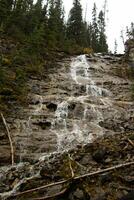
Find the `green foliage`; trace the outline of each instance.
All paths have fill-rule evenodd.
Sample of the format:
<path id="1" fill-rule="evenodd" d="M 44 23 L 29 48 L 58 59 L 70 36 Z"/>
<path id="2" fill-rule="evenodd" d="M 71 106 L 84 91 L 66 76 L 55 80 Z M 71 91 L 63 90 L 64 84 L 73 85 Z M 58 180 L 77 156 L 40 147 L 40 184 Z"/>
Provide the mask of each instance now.
<path id="1" fill-rule="evenodd" d="M 67 24 L 67 37 L 72 40 L 76 42 L 77 45 L 82 45 L 83 43 L 83 29 L 84 31 L 82 16 L 82 8 L 79 0 L 74 0 L 73 5 L 73 7 L 70 11 L 69 18 Z"/>
<path id="2" fill-rule="evenodd" d="M 85 48 L 91 47 L 95 52 L 108 52 L 108 46 L 106 41 L 105 28 L 105 23 L 104 14 L 101 10 L 97 19 L 97 8 L 95 3 L 94 5 L 92 15 L 92 21 L 89 26 L 87 22 L 83 21 L 82 14 L 82 8 L 80 0 L 74 0 L 72 9 L 70 10 L 70 14 L 68 19 L 67 24 L 65 24 L 64 17 L 64 12 L 62 0 L 47 0 L 45 6 L 43 0 L 37 0 L 35 4 L 33 0 L 0 0 L 0 32 L 1 34 L 5 33 L 16 40 L 27 45 L 27 50 L 32 54 L 42 54 L 42 51 L 46 51 L 48 49 L 52 49 L 60 51 L 66 49 L 73 48 L 71 45 L 69 48 L 69 44 L 74 45 L 74 49 L 76 45 Z M 67 47 L 65 49 L 64 45 Z"/>
<path id="3" fill-rule="evenodd" d="M 108 48 L 107 41 L 105 33 L 105 23 L 104 14 L 102 10 L 101 10 L 98 17 L 98 30 L 99 34 L 98 43 L 98 51 L 101 52 L 108 52 Z"/>
<path id="4" fill-rule="evenodd" d="M 50 48 L 53 48 L 58 47 L 58 48 L 62 46 L 65 38 L 65 33 L 64 16 L 64 12 L 62 2 L 61 0 L 50 0 L 49 13 L 48 23 L 47 38 L 47 42 L 49 43 L 47 43 Z"/>
<path id="5" fill-rule="evenodd" d="M 72 40 L 67 40 L 66 42 L 65 40 L 63 51 L 68 54 L 71 55 L 78 55 L 83 54 L 83 47 L 79 46 L 81 45 L 76 44 L 76 42 Z"/>
<path id="6" fill-rule="evenodd" d="M 95 2 L 94 5 L 92 12 L 92 37 L 91 35 L 92 39 L 92 47 L 95 52 L 99 51 L 98 50 L 99 40 L 99 31 L 97 21 L 97 8 Z"/>
<path id="7" fill-rule="evenodd" d="M 97 15 L 97 8 L 95 2 L 94 5 L 92 12 L 92 22 L 89 27 L 90 40 L 90 44 L 92 48 L 94 51 L 95 52 L 101 52 L 105 53 L 108 52 L 107 37 L 106 39 L 105 28 L 105 23 L 104 14 L 102 10 L 99 13 L 98 18 Z"/>
<path id="8" fill-rule="evenodd" d="M 47 67 L 56 66 L 50 63 L 55 62 L 55 57 L 62 52 L 72 55 L 81 54 L 85 53 L 89 54 L 93 52 L 107 52 L 108 48 L 106 40 L 105 29 L 105 23 L 104 14 L 101 10 L 98 17 L 95 3 L 92 14 L 92 21 L 89 25 L 86 21 L 83 21 L 82 12 L 82 8 L 80 0 L 74 0 L 72 9 L 70 10 L 70 14 L 66 24 L 65 24 L 63 3 L 62 0 L 46 0 L 44 5 L 44 0 L 0 0 L 0 34 L 1 38 L 8 38 L 15 43 L 15 50 L 10 50 L 10 44 L 7 44 L 7 48 L 3 48 L 0 58 L 0 102 L 2 106 L 5 101 L 5 104 L 14 100 L 21 102 L 24 102 L 27 95 L 27 90 L 26 83 L 29 76 L 37 76 L 42 77 L 46 66 L 46 59 L 48 62 Z"/>

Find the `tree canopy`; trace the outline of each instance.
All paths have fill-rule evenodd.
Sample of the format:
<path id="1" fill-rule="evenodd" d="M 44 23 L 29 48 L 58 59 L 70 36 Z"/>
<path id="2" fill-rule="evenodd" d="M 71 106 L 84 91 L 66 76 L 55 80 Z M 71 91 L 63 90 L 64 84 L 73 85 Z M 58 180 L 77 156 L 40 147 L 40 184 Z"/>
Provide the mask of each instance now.
<path id="1" fill-rule="evenodd" d="M 92 21 L 88 24 L 83 18 L 83 13 L 81 4 L 80 0 L 73 0 L 73 6 L 70 11 L 68 19 L 66 24 L 64 17 L 64 8 L 62 0 L 46 0 L 44 5 L 44 0 L 37 0 L 36 3 L 32 0 L 0 0 L 0 29 L 3 33 L 16 39 L 19 41 L 30 41 L 29 45 L 30 44 L 36 47 L 32 49 L 42 49 L 42 47 L 50 49 L 50 48 L 58 50 L 65 50 L 76 45 L 82 48 L 92 48 L 94 52 L 108 52 L 107 38 L 105 32 L 105 28 L 106 26 L 104 16 L 104 12 L 101 10 L 97 15 L 97 7 L 95 3 L 92 11 Z"/>

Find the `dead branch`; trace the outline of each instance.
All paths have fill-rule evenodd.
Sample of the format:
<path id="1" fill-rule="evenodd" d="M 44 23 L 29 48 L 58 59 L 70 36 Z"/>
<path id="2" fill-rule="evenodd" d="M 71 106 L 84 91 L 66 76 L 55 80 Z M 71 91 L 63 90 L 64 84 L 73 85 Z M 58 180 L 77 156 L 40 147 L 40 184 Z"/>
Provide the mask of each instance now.
<path id="1" fill-rule="evenodd" d="M 57 197 L 63 194 L 67 191 L 67 188 L 64 189 L 60 192 L 55 194 L 55 195 L 48 196 L 39 198 L 35 198 L 31 200 L 46 200 Z"/>
<path id="2" fill-rule="evenodd" d="M 2 116 L 3 123 L 6 129 L 9 141 L 10 145 L 11 153 L 11 160 L 13 166 L 14 164 L 14 151 L 13 142 L 12 141 L 10 132 L 7 124 L 3 114 L 1 112 L 1 118 Z"/>
<path id="3" fill-rule="evenodd" d="M 70 154 L 68 154 L 69 160 L 69 166 L 71 171 L 71 175 L 72 177 L 70 178 L 74 178 L 74 173 L 71 162 L 71 158 Z"/>
<path id="4" fill-rule="evenodd" d="M 127 139 L 128 141 L 132 146 L 133 147 L 134 147 L 134 143 L 131 141 L 133 140 Z"/>
<path id="5" fill-rule="evenodd" d="M 53 195 L 39 198 L 35 198 L 32 200 L 46 200 L 59 196 L 63 194 L 67 191 L 67 188 L 64 189 L 60 192 Z M 74 173 L 71 162 L 72 160 L 70 154 L 68 154 L 69 162 L 69 166 L 71 173 L 71 177 L 70 181 L 72 178 L 72 181 L 74 177 Z"/>
<path id="6" fill-rule="evenodd" d="M 75 177 L 74 179 L 76 180 L 87 177 L 96 175 L 111 171 L 121 168 L 129 166 L 134 164 L 134 160 L 133 162 L 130 162 L 118 165 L 108 168 L 104 169 L 94 172 L 79 176 Z"/>
<path id="7" fill-rule="evenodd" d="M 81 168 L 85 168 L 85 169 L 87 168 L 75 160 L 70 156 L 70 158 L 75 164 L 76 162 L 76 166 L 77 165 Z"/>
<path id="8" fill-rule="evenodd" d="M 13 194 L 13 197 L 21 196 L 21 195 L 30 193 L 43 189 L 51 187 L 62 184 L 68 183 L 70 180 L 71 179 L 66 179 L 68 180 L 64 180 L 57 182 L 48 184 L 48 185 L 41 186 L 33 189 L 26 190 L 26 191 L 15 194 Z"/>
<path id="9" fill-rule="evenodd" d="M 88 174 L 78 176 L 73 178 L 73 179 L 71 178 L 71 180 L 75 180 L 81 179 L 87 177 L 93 176 L 107 172 L 115 170 L 121 168 L 126 167 L 132 165 L 134 165 L 134 161 L 132 162 L 130 162 L 118 165 L 108 168 L 100 170 L 95 172 L 87 173 Z M 15 197 L 30 193 L 43 189 L 50 187 L 51 187 L 62 184 L 68 183 L 70 180 L 70 179 L 66 179 L 68 180 L 64 180 L 57 182 L 42 186 L 38 187 L 33 189 L 27 190 L 23 192 L 18 193 L 13 195 L 13 197 Z"/>

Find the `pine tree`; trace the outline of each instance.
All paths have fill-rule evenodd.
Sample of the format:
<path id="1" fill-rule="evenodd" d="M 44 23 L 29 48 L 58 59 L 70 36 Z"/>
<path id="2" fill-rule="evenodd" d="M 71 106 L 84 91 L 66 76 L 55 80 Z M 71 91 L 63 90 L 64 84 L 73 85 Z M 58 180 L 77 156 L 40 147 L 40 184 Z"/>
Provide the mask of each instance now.
<path id="1" fill-rule="evenodd" d="M 114 47 L 114 54 L 117 54 L 117 46 L 118 48 L 117 40 L 115 38 Z"/>
<path id="2" fill-rule="evenodd" d="M 95 2 L 93 7 L 92 14 L 92 47 L 95 52 L 98 52 L 98 48 L 99 44 L 98 46 L 99 38 L 99 31 L 97 21 L 97 8 Z"/>
<path id="3" fill-rule="evenodd" d="M 88 45 L 91 49 L 92 47 L 92 37 L 93 33 L 92 29 L 92 25 L 91 22 L 88 26 L 88 28 L 87 33 L 88 31 L 87 37 Z"/>
<path id="4" fill-rule="evenodd" d="M 73 8 L 70 11 L 69 18 L 67 24 L 67 37 L 72 40 L 76 42 L 76 44 L 81 45 L 83 44 L 82 37 L 83 39 L 83 27 L 82 12 L 82 8 L 80 2 L 80 0 L 74 0 L 73 4 Z"/>
<path id="5" fill-rule="evenodd" d="M 131 24 L 130 28 L 127 27 L 127 29 L 126 33 L 128 38 L 130 39 L 134 39 L 134 23 L 132 21 Z"/>
<path id="6" fill-rule="evenodd" d="M 12 8 L 13 2 L 13 0 L 0 0 L 0 26 L 5 23 L 7 19 L 10 14 Z"/>
<path id="7" fill-rule="evenodd" d="M 60 45 L 64 42 L 62 42 L 64 38 L 65 29 L 64 22 L 64 11 L 62 3 L 62 0 L 50 0 L 49 10 L 48 27 L 48 45 L 54 47 L 58 46 L 56 47 L 62 46 Z"/>
<path id="8" fill-rule="evenodd" d="M 81 46 L 85 47 L 89 47 L 89 43 L 88 39 L 89 35 L 89 31 L 87 22 L 85 22 L 87 21 L 83 22 L 83 27 L 82 34 L 82 38 L 81 36 L 83 43 L 82 42 L 83 45 Z"/>
<path id="9" fill-rule="evenodd" d="M 29 19 L 27 17 L 31 9 L 33 4 L 33 0 L 17 0 L 13 2 L 13 6 L 11 14 L 9 18 L 8 19 L 6 26 L 6 31 L 13 36 L 13 35 L 19 37 L 19 34 L 21 38 L 23 34 L 25 34 L 26 29 L 27 31 L 27 23 Z"/>
<path id="10" fill-rule="evenodd" d="M 98 24 L 99 36 L 98 51 L 101 52 L 108 52 L 108 47 L 106 38 L 105 29 L 105 23 L 104 14 L 102 10 L 99 12 L 98 20 Z"/>
<path id="11" fill-rule="evenodd" d="M 44 18 L 42 8 L 43 0 L 37 0 L 36 4 L 31 6 L 31 8 L 27 14 L 26 13 L 27 23 L 26 22 L 27 26 L 25 28 L 25 33 L 28 34 L 32 34 L 36 29 L 40 28 L 41 24 L 44 19 L 42 18 Z"/>

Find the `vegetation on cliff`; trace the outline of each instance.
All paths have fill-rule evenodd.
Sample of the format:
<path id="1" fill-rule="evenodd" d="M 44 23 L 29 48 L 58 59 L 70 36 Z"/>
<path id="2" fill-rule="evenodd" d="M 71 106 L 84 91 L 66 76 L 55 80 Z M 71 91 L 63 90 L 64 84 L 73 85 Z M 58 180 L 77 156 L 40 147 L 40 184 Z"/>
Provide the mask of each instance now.
<path id="1" fill-rule="evenodd" d="M 37 0 L 36 2 L 32 0 L 0 0 L 0 101 L 1 109 L 4 110 L 12 102 L 17 101 L 21 103 L 25 102 L 28 90 L 26 86 L 27 78 L 33 75 L 42 76 L 44 69 L 54 63 L 55 59 L 59 57 L 61 58 L 65 54 L 70 54 L 91 53 L 92 51 L 99 52 L 108 52 L 108 47 L 105 32 L 105 24 L 104 13 L 102 9 L 97 17 L 96 5 L 94 4 L 92 15 L 92 22 L 90 24 L 83 20 L 82 13 L 82 7 L 79 0 L 74 0 L 67 23 L 65 22 L 64 11 L 62 0 L 48 0 L 44 2 L 43 0 Z"/>

